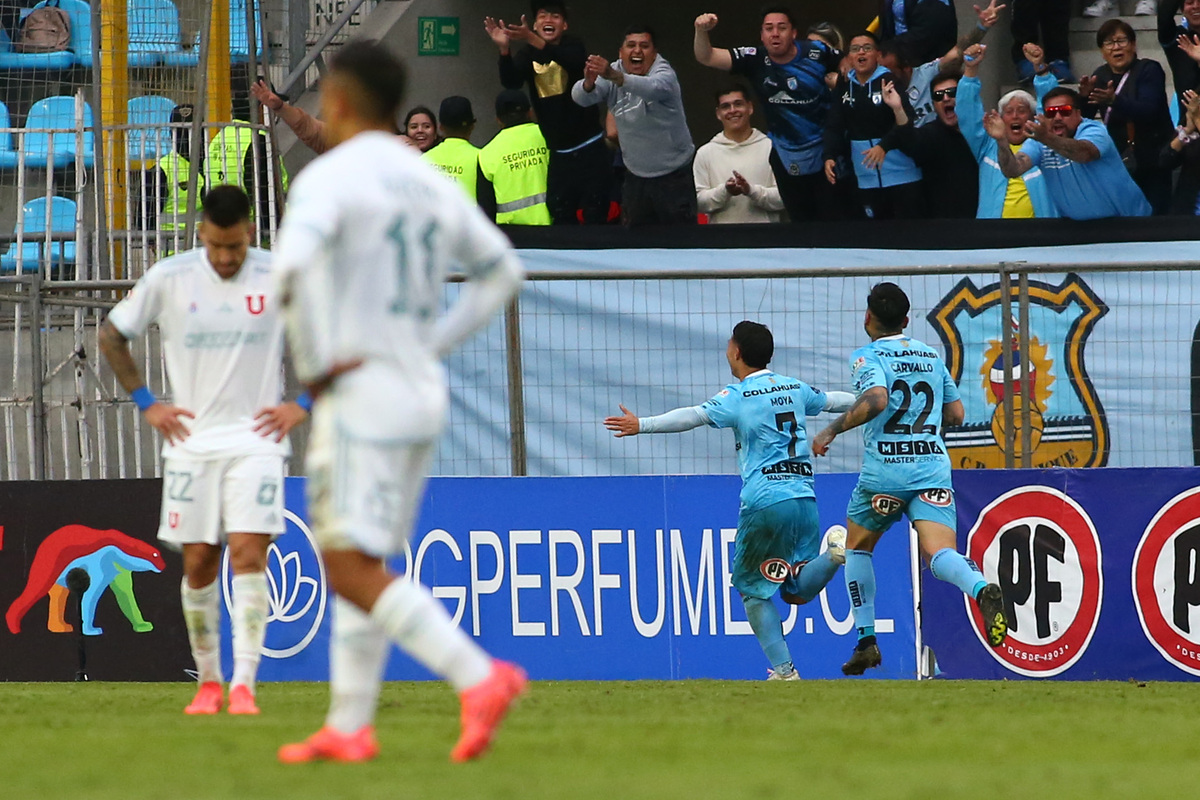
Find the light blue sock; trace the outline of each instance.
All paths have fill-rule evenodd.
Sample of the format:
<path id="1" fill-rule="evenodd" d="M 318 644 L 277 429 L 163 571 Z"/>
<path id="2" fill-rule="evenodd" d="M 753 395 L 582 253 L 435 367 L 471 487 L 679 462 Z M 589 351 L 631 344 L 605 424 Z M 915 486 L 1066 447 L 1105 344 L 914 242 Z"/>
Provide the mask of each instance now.
<path id="1" fill-rule="evenodd" d="M 876 590 L 875 574 L 873 568 L 873 553 L 869 551 L 846 549 L 845 576 L 846 584 L 852 607 L 851 609 L 859 639 L 875 635 L 875 609 L 874 602 Z"/>
<path id="2" fill-rule="evenodd" d="M 789 649 L 783 635 L 781 618 L 773 602 L 769 600 L 751 597 L 742 597 L 749 623 L 765 655 L 773 668 L 792 662 Z"/>
<path id="3" fill-rule="evenodd" d="M 930 569 L 935 578 L 953 585 L 973 598 L 977 596 L 979 591 L 988 583 L 981 572 L 975 564 L 964 556 L 951 548 L 943 548 L 933 555 L 930 561 Z"/>
<path id="4" fill-rule="evenodd" d="M 797 594 L 807 601 L 815 598 L 835 575 L 840 565 L 834 562 L 827 551 L 809 562 L 803 567 L 797 580 L 798 586 Z"/>

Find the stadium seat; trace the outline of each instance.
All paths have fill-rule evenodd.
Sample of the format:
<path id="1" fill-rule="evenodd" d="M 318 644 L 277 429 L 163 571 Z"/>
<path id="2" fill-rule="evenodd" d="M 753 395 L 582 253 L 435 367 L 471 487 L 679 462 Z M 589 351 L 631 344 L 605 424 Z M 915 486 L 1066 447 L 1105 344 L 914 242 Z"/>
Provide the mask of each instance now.
<path id="1" fill-rule="evenodd" d="M 164 54 L 180 52 L 181 35 L 178 10 L 172 0 L 128 0 L 127 10 L 129 38 L 128 63 L 131 67 L 153 66 L 162 62 Z"/>
<path id="2" fill-rule="evenodd" d="M 19 253 L 16 242 L 11 243 L 7 252 L 0 256 L 0 272 L 14 273 L 19 264 L 23 271 L 32 271 L 41 263 L 46 230 L 47 200 L 43 197 L 29 201 L 24 207 L 23 239 Z M 67 198 L 54 196 L 50 204 L 50 232 L 73 234 L 76 229 L 76 202 Z M 75 262 L 76 244 L 74 240 L 51 242 L 51 266 L 58 268 Z"/>
<path id="3" fill-rule="evenodd" d="M 153 160 L 170 151 L 172 146 L 172 136 L 169 127 L 170 117 L 176 103 L 169 98 L 160 96 L 143 96 L 132 98 L 128 101 L 128 122 L 130 126 L 146 126 L 139 128 L 130 127 L 127 140 L 127 156 L 130 161 Z"/>
<path id="4" fill-rule="evenodd" d="M 246 20 L 247 0 L 230 0 L 230 53 L 232 63 L 242 63 L 248 61 L 248 40 Z M 168 66 L 179 67 L 195 66 L 198 62 L 199 54 L 199 33 L 197 35 L 193 48 L 189 50 L 164 54 L 161 63 Z M 255 24 L 257 44 L 256 55 L 261 57 L 263 41 L 262 26 Z M 256 14 L 259 6 L 255 0 L 254 7 Z"/>
<path id="5" fill-rule="evenodd" d="M 88 3 L 81 0 L 59 0 L 60 7 L 68 14 L 71 24 L 71 42 L 68 50 L 49 53 L 18 53 L 12 51 L 11 42 L 7 42 L 7 50 L 0 46 L 0 70 L 13 70 L 26 69 L 41 70 L 68 69 L 76 65 L 91 68 L 92 60 L 91 10 Z M 45 5 L 45 0 L 33 7 L 39 8 Z"/>
<path id="6" fill-rule="evenodd" d="M 0 100 L 0 169 L 8 169 L 15 168 L 18 163 L 18 154 L 13 147 L 11 133 L 7 130 L 11 125 L 9 112 L 5 104 Z"/>
<path id="7" fill-rule="evenodd" d="M 19 146 L 25 153 L 25 163 L 28 168 L 67 167 L 74 163 L 76 156 L 76 99 L 70 96 L 56 96 L 43 99 L 33 105 L 26 119 L 25 128 L 31 132 L 25 134 Z M 83 105 L 83 146 L 82 153 L 84 165 L 89 167 L 93 164 L 94 141 L 92 111 L 85 101 Z M 36 132 L 35 129 L 61 129 L 61 133 Z"/>

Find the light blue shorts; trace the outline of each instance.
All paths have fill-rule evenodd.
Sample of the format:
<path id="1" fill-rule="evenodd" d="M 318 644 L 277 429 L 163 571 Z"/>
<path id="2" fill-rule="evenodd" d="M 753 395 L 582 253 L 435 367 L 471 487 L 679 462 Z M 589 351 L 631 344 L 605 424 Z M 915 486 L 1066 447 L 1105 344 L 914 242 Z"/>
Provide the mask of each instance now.
<path id="1" fill-rule="evenodd" d="M 797 576 L 800 566 L 819 555 L 821 537 L 816 498 L 792 498 L 757 510 L 740 512 L 739 516 L 731 583 L 742 596 L 769 599 L 780 589 L 794 594 L 798 592 Z"/>
<path id="2" fill-rule="evenodd" d="M 848 520 L 871 531 L 885 532 L 903 515 L 907 515 L 910 521 L 927 520 L 943 524 L 956 531 L 956 506 L 952 489 L 943 488 L 880 492 L 857 485 L 852 493 L 847 512 Z"/>

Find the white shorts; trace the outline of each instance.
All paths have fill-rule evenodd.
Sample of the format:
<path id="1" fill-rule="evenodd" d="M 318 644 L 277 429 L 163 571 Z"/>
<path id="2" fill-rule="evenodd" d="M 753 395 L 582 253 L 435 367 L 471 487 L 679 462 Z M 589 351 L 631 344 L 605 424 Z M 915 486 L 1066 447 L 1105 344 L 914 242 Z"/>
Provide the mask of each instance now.
<path id="1" fill-rule="evenodd" d="M 422 499 L 435 439 L 399 440 L 374 440 L 353 436 L 337 423 L 337 414 L 317 412 L 314 418 L 307 459 L 309 511 L 316 540 L 321 550 L 357 550 L 383 559 L 401 551 L 410 536 Z"/>
<path id="2" fill-rule="evenodd" d="M 285 529 L 283 510 L 283 457 L 258 455 L 226 459 L 200 460 L 173 457 L 165 459 L 162 506 L 158 539 L 172 546 L 196 543 L 221 545 L 229 533 L 254 533 L 280 535 Z"/>

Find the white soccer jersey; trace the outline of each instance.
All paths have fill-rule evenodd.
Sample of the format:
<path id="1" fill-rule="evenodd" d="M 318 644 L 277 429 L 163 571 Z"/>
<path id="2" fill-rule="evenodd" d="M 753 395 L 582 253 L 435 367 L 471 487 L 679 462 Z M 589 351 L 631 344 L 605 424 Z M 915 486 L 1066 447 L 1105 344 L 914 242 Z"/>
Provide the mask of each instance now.
<path id="1" fill-rule="evenodd" d="M 506 238 L 457 187 L 420 158 L 419 153 L 383 131 L 361 133 L 312 162 L 293 184 L 275 252 L 275 266 L 291 297 L 287 314 L 292 356 L 301 380 L 309 381 L 327 374 L 332 363 L 359 358 L 368 364 L 337 383 L 339 415 L 357 434 L 374 438 L 431 438 L 439 433 L 447 404 L 446 378 L 440 359 L 459 342 L 484 325 L 519 286 L 522 270 Z M 446 275 L 457 266 L 471 279 L 446 314 L 438 318 Z"/>
<path id="2" fill-rule="evenodd" d="M 142 336 L 152 323 L 159 324 L 173 404 L 196 414 L 194 419 L 183 419 L 191 434 L 180 444 L 164 443 L 163 457 L 220 458 L 259 455 L 289 455 L 289 445 L 254 433 L 255 415 L 264 408 L 280 404 L 282 395 L 283 320 L 276 302 L 276 286 L 268 252 L 251 248 L 239 272 L 230 280 L 222 280 L 210 265 L 202 247 L 165 259 L 151 268 L 107 318 L 127 340 Z"/>

